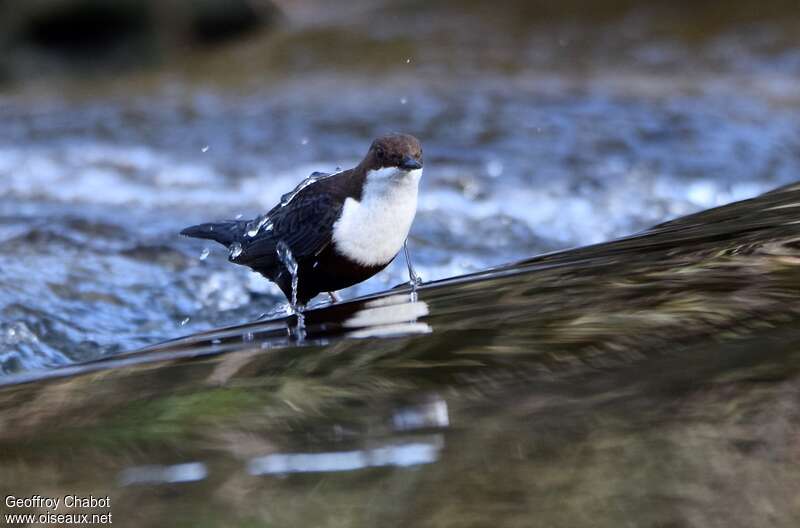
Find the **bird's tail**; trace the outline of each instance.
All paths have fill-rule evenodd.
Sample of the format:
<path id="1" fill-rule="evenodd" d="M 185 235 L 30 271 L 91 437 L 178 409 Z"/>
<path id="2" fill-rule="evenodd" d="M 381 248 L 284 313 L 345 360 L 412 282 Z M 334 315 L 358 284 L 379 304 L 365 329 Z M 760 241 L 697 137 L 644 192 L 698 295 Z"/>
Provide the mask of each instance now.
<path id="1" fill-rule="evenodd" d="M 217 223 L 206 223 L 188 227 L 182 230 L 180 234 L 186 236 L 196 238 L 213 240 L 228 247 L 240 238 L 242 230 L 241 222 L 235 221 L 226 221 Z"/>

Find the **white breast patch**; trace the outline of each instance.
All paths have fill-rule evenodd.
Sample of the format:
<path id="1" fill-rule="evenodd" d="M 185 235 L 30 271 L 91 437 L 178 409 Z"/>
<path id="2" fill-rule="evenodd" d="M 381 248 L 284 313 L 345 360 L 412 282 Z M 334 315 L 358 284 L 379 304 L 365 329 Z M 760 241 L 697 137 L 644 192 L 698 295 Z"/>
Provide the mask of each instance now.
<path id="1" fill-rule="evenodd" d="M 402 247 L 408 234 L 416 212 L 417 204 L 418 185 L 422 174 L 422 169 L 405 172 L 392 167 L 369 172 L 360 202 L 348 197 L 344 205 L 341 218 L 333 225 L 333 239 L 336 249 L 345 256 L 362 265 L 369 266 L 386 264 L 395 257 Z"/>

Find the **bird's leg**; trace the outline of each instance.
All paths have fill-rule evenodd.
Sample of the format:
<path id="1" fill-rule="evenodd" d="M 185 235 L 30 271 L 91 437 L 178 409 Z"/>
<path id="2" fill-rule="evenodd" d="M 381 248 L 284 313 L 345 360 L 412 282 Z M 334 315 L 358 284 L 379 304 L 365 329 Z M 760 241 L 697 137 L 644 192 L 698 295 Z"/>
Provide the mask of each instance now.
<path id="1" fill-rule="evenodd" d="M 404 253 L 408 269 L 409 277 L 409 283 L 413 290 L 424 281 L 420 278 L 417 274 L 414 269 L 413 265 L 410 258 L 410 253 L 408 247 L 408 238 L 404 243 Z"/>
<path id="2" fill-rule="evenodd" d="M 330 291 L 332 292 L 327 292 L 330 298 L 331 304 L 337 303 L 341 301 L 340 297 L 335 293 L 337 292 Z"/>

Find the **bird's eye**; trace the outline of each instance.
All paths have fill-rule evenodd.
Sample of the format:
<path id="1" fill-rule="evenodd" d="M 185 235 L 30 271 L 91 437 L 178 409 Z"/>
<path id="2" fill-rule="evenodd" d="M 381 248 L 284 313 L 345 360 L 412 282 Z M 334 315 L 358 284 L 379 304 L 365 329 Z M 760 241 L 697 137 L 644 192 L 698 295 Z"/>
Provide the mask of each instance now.
<path id="1" fill-rule="evenodd" d="M 383 159 L 384 155 L 384 153 L 383 149 L 379 147 L 379 148 L 376 149 L 376 155 L 379 159 Z"/>

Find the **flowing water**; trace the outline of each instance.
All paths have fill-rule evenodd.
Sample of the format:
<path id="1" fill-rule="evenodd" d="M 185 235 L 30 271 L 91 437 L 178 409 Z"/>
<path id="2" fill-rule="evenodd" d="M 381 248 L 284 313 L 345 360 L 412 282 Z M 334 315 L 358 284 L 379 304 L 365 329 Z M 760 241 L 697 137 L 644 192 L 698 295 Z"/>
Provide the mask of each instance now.
<path id="1" fill-rule="evenodd" d="M 198 222 L 262 215 L 310 173 L 351 166 L 365 153 L 373 136 L 397 129 L 421 137 L 426 161 L 418 215 L 411 232 L 414 262 L 425 281 L 472 272 L 560 248 L 583 245 L 630 234 L 671 217 L 754 195 L 799 177 L 800 127 L 797 116 L 799 60 L 794 17 L 780 15 L 747 23 L 713 24 L 700 14 L 646 7 L 587 21 L 576 15 L 541 19 L 522 2 L 509 4 L 508 12 L 487 12 L 481 4 L 435 4 L 420 12 L 407 6 L 377 7 L 362 2 L 343 12 L 289 6 L 287 28 L 153 71 L 115 76 L 46 80 L 6 85 L 0 104 L 0 373 L 45 368 L 105 356 L 219 325 L 251 320 L 285 302 L 277 288 L 259 276 L 228 262 L 221 245 L 178 237 L 181 228 Z M 346 298 L 384 289 L 406 280 L 402 258 L 384 273 L 343 293 Z"/>
<path id="2" fill-rule="evenodd" d="M 287 21 L 271 32 L 216 49 L 168 59 L 162 67 L 116 75 L 43 78 L 0 85 L 0 490 L 18 496 L 109 495 L 115 524 L 137 526 L 794 527 L 800 525 L 800 444 L 798 188 L 762 193 L 800 180 L 800 26 L 795 3 L 781 0 L 717 2 L 507 2 L 439 2 L 281 2 Z M 410 235 L 411 258 L 426 284 L 412 288 L 402 256 L 377 277 L 342 293 L 347 302 L 330 306 L 321 296 L 302 313 L 292 313 L 277 287 L 234 263 L 236 250 L 177 235 L 186 226 L 213 220 L 252 218 L 251 232 L 270 228 L 263 215 L 312 174 L 354 165 L 375 136 L 389 131 L 406 131 L 421 138 L 426 159 L 418 213 Z M 744 201 L 661 225 L 666 220 L 739 200 Z"/>
<path id="3" fill-rule="evenodd" d="M 616 242 L 540 257 L 516 265 L 435 283 L 306 311 L 303 339 L 296 337 L 299 314 L 201 333 L 133 353 L 63 369 L 11 376 L 0 392 L 0 472 L 5 491 L 17 497 L 75 495 L 111 498 L 111 508 L 78 509 L 79 513 L 113 513 L 115 524 L 126 526 L 538 526 L 567 527 L 670 526 L 709 527 L 796 526 L 800 520 L 798 446 L 800 386 L 799 222 L 800 190 L 796 187 L 691 217 Z"/>

